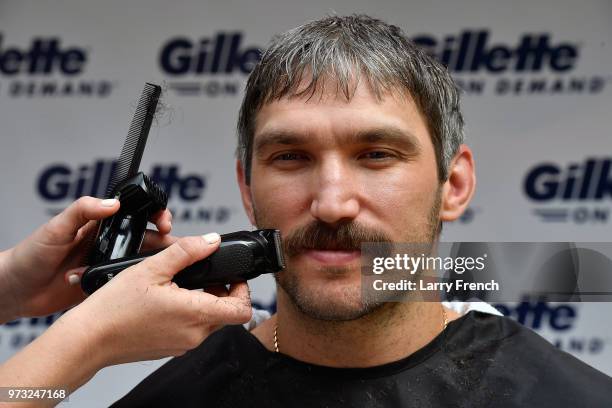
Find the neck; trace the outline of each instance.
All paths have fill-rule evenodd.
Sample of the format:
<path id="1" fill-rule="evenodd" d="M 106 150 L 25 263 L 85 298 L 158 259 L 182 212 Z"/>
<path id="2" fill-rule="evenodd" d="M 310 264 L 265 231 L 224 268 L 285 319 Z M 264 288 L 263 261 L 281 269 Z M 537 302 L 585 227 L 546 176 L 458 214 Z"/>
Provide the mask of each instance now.
<path id="1" fill-rule="evenodd" d="M 317 320 L 305 315 L 297 309 L 279 287 L 278 296 L 278 313 L 273 318 L 254 330 L 253 334 L 269 349 L 273 351 L 274 331 L 277 327 L 279 351 L 296 359 L 314 364 L 335 367 L 370 367 L 396 361 L 413 353 L 427 344 L 441 332 L 444 326 L 443 310 L 440 303 L 428 302 L 387 303 L 375 311 L 359 319 L 339 322 Z M 449 314 L 449 320 L 457 316 Z"/>

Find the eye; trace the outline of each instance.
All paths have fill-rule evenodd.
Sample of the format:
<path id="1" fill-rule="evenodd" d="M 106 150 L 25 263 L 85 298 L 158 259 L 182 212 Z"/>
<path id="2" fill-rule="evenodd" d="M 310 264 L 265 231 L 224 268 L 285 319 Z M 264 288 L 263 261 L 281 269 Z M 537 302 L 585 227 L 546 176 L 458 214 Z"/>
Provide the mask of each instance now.
<path id="1" fill-rule="evenodd" d="M 299 153 L 291 152 L 286 152 L 288 153 L 283 153 L 278 155 L 273 158 L 274 161 L 289 161 L 304 160 L 308 158 L 304 155 Z"/>
<path id="2" fill-rule="evenodd" d="M 375 151 L 370 151 L 365 153 L 360 156 L 360 158 L 362 158 L 370 160 L 379 161 L 396 157 L 392 152 L 386 151 L 377 150 Z"/>
<path id="3" fill-rule="evenodd" d="M 284 170 L 296 170 L 301 169 L 309 165 L 310 157 L 308 154 L 297 151 L 286 151 L 284 152 L 279 152 L 271 157 L 268 162 L 272 166 L 277 169 Z"/>

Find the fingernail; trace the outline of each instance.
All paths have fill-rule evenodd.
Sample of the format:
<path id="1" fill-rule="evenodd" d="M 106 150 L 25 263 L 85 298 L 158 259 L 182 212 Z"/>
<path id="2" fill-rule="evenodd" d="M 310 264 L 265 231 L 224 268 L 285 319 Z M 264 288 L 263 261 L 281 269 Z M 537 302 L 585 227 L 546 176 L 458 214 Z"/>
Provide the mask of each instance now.
<path id="1" fill-rule="evenodd" d="M 220 240 L 220 235 L 217 233 L 209 233 L 205 235 L 203 235 L 203 239 L 209 244 L 213 244 Z"/>
<path id="2" fill-rule="evenodd" d="M 117 201 L 117 199 L 113 198 L 111 199 L 105 199 L 101 201 L 101 205 L 104 207 L 110 207 L 114 206 Z"/>
<path id="3" fill-rule="evenodd" d="M 75 285 L 79 283 L 80 282 L 80 278 L 78 274 L 72 274 L 68 276 L 68 281 L 70 285 Z"/>

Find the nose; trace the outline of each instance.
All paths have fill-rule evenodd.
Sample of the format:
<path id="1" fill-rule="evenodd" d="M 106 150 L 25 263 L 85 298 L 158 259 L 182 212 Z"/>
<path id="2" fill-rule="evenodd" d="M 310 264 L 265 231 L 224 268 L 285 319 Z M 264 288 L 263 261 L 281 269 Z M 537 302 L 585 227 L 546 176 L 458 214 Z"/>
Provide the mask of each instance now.
<path id="1" fill-rule="evenodd" d="M 348 164 L 343 162 L 340 158 L 331 158 L 322 162 L 316 174 L 315 191 L 311 205 L 311 212 L 312 216 L 325 223 L 332 225 L 338 224 L 349 221 L 357 217 L 360 210 L 360 206 L 358 198 L 358 184 L 354 172 L 348 168 Z"/>

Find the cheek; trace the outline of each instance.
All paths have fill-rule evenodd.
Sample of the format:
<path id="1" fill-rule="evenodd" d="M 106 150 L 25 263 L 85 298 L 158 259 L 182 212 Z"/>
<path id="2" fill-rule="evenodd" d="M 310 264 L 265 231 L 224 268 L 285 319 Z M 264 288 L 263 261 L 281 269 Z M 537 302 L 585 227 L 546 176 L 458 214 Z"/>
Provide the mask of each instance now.
<path id="1" fill-rule="evenodd" d="M 277 178 L 268 175 L 264 177 L 252 177 L 253 182 L 251 188 L 255 210 L 260 223 L 280 229 L 284 231 L 289 227 L 298 223 L 302 215 L 309 207 L 309 196 L 307 187 L 297 179 Z"/>
<path id="2" fill-rule="evenodd" d="M 364 207 L 374 213 L 374 217 L 385 225 L 389 225 L 400 235 L 406 233 L 406 227 L 424 225 L 429 222 L 431 210 L 434 204 L 438 186 L 434 171 L 404 171 L 387 174 L 383 177 L 362 177 L 360 183 L 363 187 Z"/>

